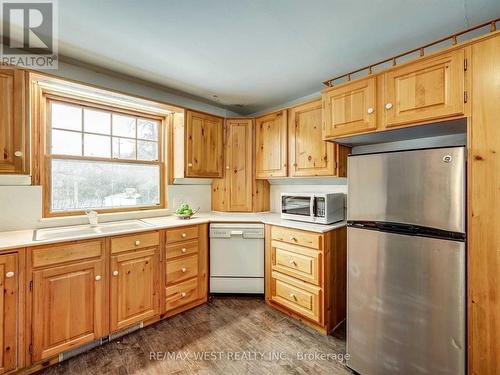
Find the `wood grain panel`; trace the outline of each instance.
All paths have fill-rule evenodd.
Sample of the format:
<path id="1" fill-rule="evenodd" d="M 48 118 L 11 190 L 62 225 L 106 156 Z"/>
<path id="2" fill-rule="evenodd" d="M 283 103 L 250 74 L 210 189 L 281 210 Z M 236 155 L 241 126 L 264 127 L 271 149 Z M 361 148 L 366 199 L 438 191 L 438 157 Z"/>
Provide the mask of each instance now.
<path id="1" fill-rule="evenodd" d="M 276 226 L 273 226 L 271 232 L 271 237 L 272 239 L 297 245 L 309 247 L 315 249 L 322 250 L 321 234 L 294 229 Z"/>
<path id="2" fill-rule="evenodd" d="M 283 177 L 287 176 L 288 161 L 287 156 L 287 113 L 285 110 L 273 113 L 260 117 L 256 118 L 256 128 L 255 132 L 256 146 L 256 179 L 265 179 L 275 177 Z"/>
<path id="3" fill-rule="evenodd" d="M 192 240 L 198 238 L 198 226 L 184 226 L 179 228 L 167 230 L 166 235 L 166 243 L 169 244 L 177 242 L 182 241 Z"/>
<path id="4" fill-rule="evenodd" d="M 18 291 L 19 287 L 18 262 L 18 254 L 9 254 L 7 255 L 0 255 L 0 290 L 1 294 L 0 299 L 0 373 L 4 373 L 16 369 L 18 366 L 17 355 L 18 357 L 18 347 L 19 341 L 17 328 L 18 326 L 18 320 L 23 318 L 19 313 L 18 301 L 19 295 Z"/>
<path id="5" fill-rule="evenodd" d="M 293 245 L 277 241 L 271 241 L 271 251 L 272 269 L 282 273 L 316 285 L 320 285 L 321 277 L 321 252 L 300 246 Z"/>
<path id="6" fill-rule="evenodd" d="M 172 286 L 166 287 L 166 311 L 170 311 L 177 308 L 190 303 L 198 299 L 198 281 L 196 277 L 191 279 Z"/>
<path id="7" fill-rule="evenodd" d="M 59 244 L 33 248 L 32 251 L 32 267 L 36 268 L 81 260 L 103 256 L 104 246 L 103 242 L 99 240 L 95 241 L 77 242 L 71 242 L 58 245 Z"/>
<path id="8" fill-rule="evenodd" d="M 167 260 L 166 265 L 166 281 L 167 285 L 169 285 L 177 283 L 196 276 L 198 275 L 198 255 L 191 255 L 179 258 L 171 260 Z"/>

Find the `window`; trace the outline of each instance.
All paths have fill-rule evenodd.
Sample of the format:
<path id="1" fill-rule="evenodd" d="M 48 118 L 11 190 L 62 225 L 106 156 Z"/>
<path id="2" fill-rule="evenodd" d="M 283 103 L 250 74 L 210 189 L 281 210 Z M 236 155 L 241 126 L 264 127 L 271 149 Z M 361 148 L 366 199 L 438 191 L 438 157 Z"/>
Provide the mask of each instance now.
<path id="1" fill-rule="evenodd" d="M 158 208 L 163 206 L 162 178 L 163 174 L 162 153 L 162 117 L 126 110 L 122 111 L 113 107 L 70 100 L 47 98 L 46 104 L 47 120 L 46 127 L 45 162 L 46 216 L 75 213 L 87 209 L 111 211 L 139 208 Z"/>

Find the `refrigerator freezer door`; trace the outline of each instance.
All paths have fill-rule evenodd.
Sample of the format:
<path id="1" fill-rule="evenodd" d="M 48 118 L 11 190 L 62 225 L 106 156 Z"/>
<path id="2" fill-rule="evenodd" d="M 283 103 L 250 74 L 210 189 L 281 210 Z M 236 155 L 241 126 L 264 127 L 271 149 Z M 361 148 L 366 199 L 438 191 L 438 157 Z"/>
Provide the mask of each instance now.
<path id="1" fill-rule="evenodd" d="M 465 148 L 461 147 L 444 148 L 349 156 L 348 161 L 349 180 L 348 209 L 348 221 L 373 221 L 411 224 L 461 233 L 465 233 Z"/>
<path id="2" fill-rule="evenodd" d="M 454 375 L 465 374 L 465 243 L 447 240 L 401 235 L 348 227 L 348 305 L 347 328 L 347 352 L 350 356 L 348 366 L 363 375 L 394 374 L 445 374 Z"/>

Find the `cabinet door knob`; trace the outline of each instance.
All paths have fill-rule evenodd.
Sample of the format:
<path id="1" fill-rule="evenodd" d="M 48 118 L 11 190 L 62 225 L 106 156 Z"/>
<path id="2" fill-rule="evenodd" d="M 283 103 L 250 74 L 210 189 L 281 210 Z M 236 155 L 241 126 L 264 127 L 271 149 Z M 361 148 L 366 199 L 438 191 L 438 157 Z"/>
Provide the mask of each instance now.
<path id="1" fill-rule="evenodd" d="M 182 273 L 185 273 L 187 270 L 184 266 L 181 270 Z"/>
<path id="2" fill-rule="evenodd" d="M 139 246 L 141 243 L 141 241 L 137 240 L 135 242 L 135 246 Z"/>
<path id="3" fill-rule="evenodd" d="M 290 296 L 289 294 L 290 298 L 295 299 L 296 298 L 294 293 L 290 293 Z"/>
<path id="4" fill-rule="evenodd" d="M 8 271 L 10 272 L 7 272 L 5 276 L 8 278 L 11 278 L 15 275 L 13 271 Z"/>
<path id="5" fill-rule="evenodd" d="M 187 297 L 186 296 L 186 292 L 182 292 L 181 294 L 181 298 Z"/>
<path id="6" fill-rule="evenodd" d="M 101 277 L 102 276 L 99 275 L 95 276 L 95 280 L 98 281 L 102 280 L 101 279 Z"/>
<path id="7" fill-rule="evenodd" d="M 184 238 L 188 235 L 186 233 L 182 233 L 181 236 L 183 238 Z"/>
<path id="8" fill-rule="evenodd" d="M 391 109 L 393 105 L 391 104 L 393 103 L 387 103 L 385 106 L 385 107 L 387 110 Z"/>
<path id="9" fill-rule="evenodd" d="M 116 270 L 115 271 L 114 270 L 112 274 L 114 275 L 112 276 L 116 276 L 120 273 Z"/>
<path id="10" fill-rule="evenodd" d="M 374 111 L 375 110 L 371 107 L 367 109 L 367 113 L 369 114 L 372 114 Z"/>
<path id="11" fill-rule="evenodd" d="M 192 167 L 194 165 L 192 163 L 188 163 L 188 167 Z"/>
<path id="12" fill-rule="evenodd" d="M 21 157 L 23 156 L 23 152 L 21 151 L 15 151 L 14 155 L 17 157 Z"/>
<path id="13" fill-rule="evenodd" d="M 182 248 L 181 251 L 183 253 L 184 253 L 188 250 L 186 248 Z"/>
<path id="14" fill-rule="evenodd" d="M 230 169 L 230 166 L 226 166 L 226 169 Z"/>

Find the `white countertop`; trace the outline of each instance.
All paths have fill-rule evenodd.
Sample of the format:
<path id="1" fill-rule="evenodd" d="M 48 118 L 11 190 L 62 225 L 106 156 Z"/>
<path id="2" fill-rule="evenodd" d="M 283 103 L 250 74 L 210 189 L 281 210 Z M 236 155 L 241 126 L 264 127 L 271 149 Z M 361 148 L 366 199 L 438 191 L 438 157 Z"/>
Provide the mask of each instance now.
<path id="1" fill-rule="evenodd" d="M 297 221 L 281 219 L 280 213 L 235 213 L 213 212 L 208 212 L 204 213 L 199 213 L 189 220 L 182 220 L 172 215 L 152 218 L 146 218 L 140 220 L 151 225 L 150 227 L 119 231 L 111 233 L 86 235 L 72 238 L 71 237 L 58 239 L 42 240 L 34 240 L 34 234 L 35 230 L 25 230 L 0 232 L 0 251 L 31 246 L 36 246 L 54 243 L 111 236 L 155 230 L 176 227 L 214 222 L 251 222 L 268 224 L 321 233 L 327 232 L 345 226 L 346 222 L 344 221 L 328 225 L 309 223 Z"/>

